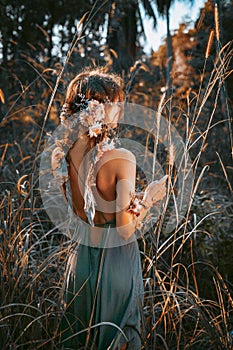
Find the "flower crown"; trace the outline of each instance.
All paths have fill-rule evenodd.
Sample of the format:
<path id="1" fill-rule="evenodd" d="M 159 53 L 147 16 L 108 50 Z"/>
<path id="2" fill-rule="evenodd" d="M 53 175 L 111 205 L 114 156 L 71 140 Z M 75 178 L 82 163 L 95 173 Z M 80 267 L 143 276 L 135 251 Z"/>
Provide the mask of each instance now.
<path id="1" fill-rule="evenodd" d="M 79 117 L 80 123 L 84 126 L 88 128 L 88 134 L 90 138 L 94 138 L 93 137 L 97 138 L 101 133 L 103 128 L 103 126 L 105 119 L 105 111 L 103 103 L 99 103 L 99 101 L 95 100 L 91 100 L 89 101 L 86 109 L 81 111 Z"/>
<path id="2" fill-rule="evenodd" d="M 101 133 L 103 129 L 104 122 L 106 117 L 105 112 L 104 104 L 94 99 L 88 100 L 84 96 L 80 95 L 81 99 L 80 103 L 73 103 L 79 111 L 78 114 L 79 114 L 78 119 L 80 123 L 84 126 L 88 128 L 88 134 L 90 138 L 97 138 Z M 65 103 L 62 108 L 60 118 L 62 125 L 71 114 L 69 112 L 69 108 L 67 103 Z"/>

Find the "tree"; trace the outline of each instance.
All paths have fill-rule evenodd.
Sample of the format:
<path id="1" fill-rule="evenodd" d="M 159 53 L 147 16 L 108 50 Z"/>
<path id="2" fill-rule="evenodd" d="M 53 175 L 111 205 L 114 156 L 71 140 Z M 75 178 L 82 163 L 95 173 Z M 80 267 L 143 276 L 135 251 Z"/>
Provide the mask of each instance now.
<path id="1" fill-rule="evenodd" d="M 156 24 L 156 16 L 152 6 L 150 0 L 117 0 L 108 2 L 108 30 L 107 43 L 112 55 L 114 69 L 119 72 L 123 71 L 128 72 L 129 68 L 134 62 L 137 56 L 137 52 L 139 48 L 138 40 L 140 35 L 144 34 L 144 30 L 141 11 L 142 7 L 146 15 L 153 19 L 155 26 Z"/>
<path id="2" fill-rule="evenodd" d="M 47 68 L 52 68 L 55 63 L 62 59 L 63 49 L 68 47 L 77 28 L 77 23 L 84 13 L 92 8 L 90 2 L 79 0 L 79 2 L 72 0 L 59 0 L 55 2 L 54 0 L 36 0 L 32 1 L 28 0 L 1 0 L 0 5 L 0 80 L 7 83 L 0 87 L 4 92 L 6 104 L 5 107 L 7 110 L 7 103 L 11 95 L 19 92 L 19 85 L 24 92 L 25 87 L 38 77 L 38 72 L 41 73 Z M 54 40 L 55 36 L 60 37 L 57 44 Z M 55 46 L 60 47 L 54 52 Z"/>
<path id="3" fill-rule="evenodd" d="M 160 15 L 164 16 L 166 18 L 167 36 L 167 72 L 166 76 L 167 88 L 167 95 L 168 99 L 171 95 L 172 85 L 171 77 L 172 65 L 173 58 L 172 51 L 172 40 L 170 30 L 170 10 L 171 4 L 175 2 L 175 0 L 155 0 L 157 8 L 158 11 Z M 194 0 L 188 0 L 192 5 L 193 1 Z"/>

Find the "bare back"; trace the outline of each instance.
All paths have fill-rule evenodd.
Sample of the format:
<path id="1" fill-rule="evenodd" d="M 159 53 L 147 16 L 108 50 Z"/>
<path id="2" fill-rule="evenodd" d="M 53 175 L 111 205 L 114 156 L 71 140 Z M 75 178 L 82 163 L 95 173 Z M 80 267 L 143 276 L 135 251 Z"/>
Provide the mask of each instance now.
<path id="1" fill-rule="evenodd" d="M 96 168 L 94 169 L 96 178 L 96 187 L 93 187 L 93 192 L 96 203 L 96 208 L 94 222 L 96 225 L 105 223 L 108 221 L 116 220 L 118 227 L 125 223 L 127 224 L 130 219 L 130 215 L 125 210 L 130 200 L 130 196 L 135 187 L 135 181 L 136 165 L 135 158 L 131 152 L 121 148 L 122 149 L 115 149 L 104 152 L 101 158 L 96 164 Z M 69 164 L 69 173 L 73 205 L 75 213 L 81 217 L 85 222 L 87 219 L 84 209 L 83 189 L 85 177 L 85 171 L 82 167 L 82 162 L 87 150 L 87 138 L 84 137 L 75 143 L 74 147 L 70 150 L 69 155 L 70 159 Z"/>

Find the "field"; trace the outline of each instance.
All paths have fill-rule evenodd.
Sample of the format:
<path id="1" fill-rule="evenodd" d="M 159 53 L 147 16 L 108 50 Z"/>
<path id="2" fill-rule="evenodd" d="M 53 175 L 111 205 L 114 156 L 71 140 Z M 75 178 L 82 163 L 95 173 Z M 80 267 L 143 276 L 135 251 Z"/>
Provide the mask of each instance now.
<path id="1" fill-rule="evenodd" d="M 233 233 L 232 160 L 231 156 L 232 134 L 231 104 L 226 96 L 226 82 L 232 73 L 232 46 L 229 42 L 217 51 L 210 72 L 208 64 L 212 37 L 210 32 L 208 45 L 203 57 L 203 64 L 195 92 L 190 90 L 185 94 L 174 91 L 169 98 L 163 93 L 150 96 L 144 86 L 150 86 L 149 73 L 152 68 L 142 62 L 131 67 L 127 88 L 129 102 L 151 107 L 150 100 L 157 99 L 157 118 L 165 118 L 183 137 L 184 157 L 190 155 L 190 165 L 194 178 L 186 210 L 181 220 L 168 235 L 165 229 L 171 203 L 176 203 L 177 170 L 176 165 L 177 154 L 172 141 L 165 150 L 158 139 L 152 140 L 138 128 L 121 130 L 123 136 L 141 142 L 148 151 L 158 150 L 156 156 L 161 162 L 163 171 L 170 175 L 167 198 L 156 223 L 148 227 L 139 238 L 144 284 L 144 304 L 142 308 L 142 349 L 195 350 L 228 350 L 233 348 L 233 276 L 232 263 Z M 31 60 L 36 76 L 30 85 L 24 86 L 19 82 L 18 87 L 9 99 L 7 109 L 2 84 L 0 91 L 2 113 L 0 133 L 1 137 L 0 152 L 0 204 L 1 208 L 0 249 L 0 349 L 60 349 L 59 323 L 62 315 L 62 300 L 65 266 L 72 243 L 66 234 L 53 225 L 42 204 L 38 179 L 41 154 L 50 136 L 59 123 L 59 112 L 64 96 L 64 90 L 73 66 L 69 61 L 82 34 L 78 34 L 70 48 L 64 63 L 46 68 Z M 217 162 L 212 159 L 212 145 L 224 145 L 217 151 L 213 148 Z M 218 119 L 220 103 L 225 118 Z"/>

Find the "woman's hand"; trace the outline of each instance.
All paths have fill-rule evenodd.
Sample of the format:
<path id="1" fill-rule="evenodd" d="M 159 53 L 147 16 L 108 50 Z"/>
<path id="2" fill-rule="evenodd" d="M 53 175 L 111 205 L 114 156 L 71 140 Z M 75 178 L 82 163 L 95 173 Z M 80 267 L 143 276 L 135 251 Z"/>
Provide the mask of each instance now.
<path id="1" fill-rule="evenodd" d="M 142 200 L 142 205 L 149 208 L 151 207 L 157 202 L 161 200 L 165 197 L 166 193 L 166 181 L 168 177 L 168 175 L 165 175 L 159 180 L 151 182 L 147 187 L 144 193 Z"/>

